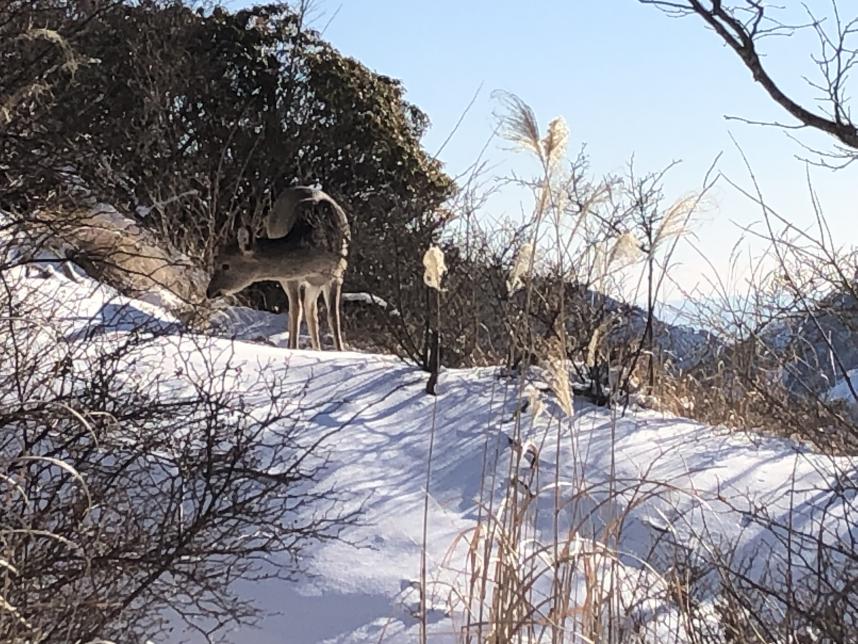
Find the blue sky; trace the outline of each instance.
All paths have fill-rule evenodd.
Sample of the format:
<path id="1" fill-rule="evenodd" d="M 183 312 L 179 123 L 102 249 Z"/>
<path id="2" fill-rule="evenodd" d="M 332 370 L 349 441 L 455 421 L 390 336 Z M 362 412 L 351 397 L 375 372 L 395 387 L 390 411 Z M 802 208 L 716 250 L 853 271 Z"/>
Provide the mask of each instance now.
<path id="1" fill-rule="evenodd" d="M 634 0 L 559 0 L 524 3 L 507 0 L 316 0 L 313 22 L 337 48 L 381 73 L 402 79 L 409 99 L 430 115 L 433 125 L 424 142 L 433 153 L 455 125 L 477 88 L 484 88 L 459 130 L 440 156 L 452 174 L 462 171 L 476 158 L 495 125 L 493 89 L 513 91 L 531 105 L 543 126 L 555 115 L 564 115 L 571 129 L 571 149 L 586 143 L 595 173 L 621 171 L 632 154 L 638 171 L 659 170 L 672 160 L 683 161 L 665 181 L 668 199 L 699 187 L 706 170 L 719 152 L 724 152 L 719 168 L 738 183 L 749 184 L 741 159 L 729 137 L 731 132 L 747 153 L 768 200 L 780 212 L 800 225 L 812 223 L 803 164 L 794 157 L 803 151 L 780 130 L 725 121 L 725 113 L 761 120 L 789 120 L 755 83 L 733 53 L 696 19 L 675 20 Z M 728 255 L 741 235 L 739 227 L 760 220 L 759 209 L 724 183 L 714 194 L 718 206 L 695 224 L 698 243 L 720 272 L 726 271 Z M 814 182 L 837 239 L 854 244 L 858 167 L 844 171 L 811 170 Z M 803 97 L 812 96 L 800 76 L 815 71 L 809 59 L 814 42 L 806 38 L 774 41 L 769 45 L 772 71 L 785 88 Z M 671 275 L 687 288 L 703 282 L 710 271 L 691 248 L 685 246 Z M 523 167 L 524 160 L 497 143 L 487 153 L 498 175 Z M 514 215 L 530 207 L 517 196 L 491 202 L 491 216 Z M 799 135 L 808 143 L 825 146 L 829 139 L 810 132 Z"/>

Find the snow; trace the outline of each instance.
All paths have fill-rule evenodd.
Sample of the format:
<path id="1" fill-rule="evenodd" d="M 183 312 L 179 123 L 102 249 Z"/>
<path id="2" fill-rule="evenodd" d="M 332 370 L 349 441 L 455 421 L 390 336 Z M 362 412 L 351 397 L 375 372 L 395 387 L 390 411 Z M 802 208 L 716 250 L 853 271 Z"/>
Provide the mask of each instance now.
<path id="1" fill-rule="evenodd" d="M 378 306 L 384 309 L 390 309 L 392 315 L 398 315 L 398 312 L 393 308 L 383 299 L 373 294 L 365 292 L 354 292 L 350 293 L 342 293 L 342 300 L 348 302 L 354 302 Z"/>
<path id="2" fill-rule="evenodd" d="M 836 382 L 834 386 L 828 391 L 828 399 L 831 401 L 838 401 L 843 402 L 850 411 L 858 417 L 858 402 L 854 392 L 858 392 L 858 369 L 854 369 L 846 372 L 846 378 L 842 378 Z"/>
<path id="3" fill-rule="evenodd" d="M 124 297 L 77 272 L 71 275 L 51 265 L 40 277 L 17 268 L 22 293 L 63 304 L 57 322 L 78 335 L 96 328 L 119 335 L 140 324 L 156 325 L 166 335 L 158 338 L 147 368 L 160 369 L 167 379 L 177 366 L 230 357 L 246 377 L 234 385 L 245 388 L 260 370 L 277 373 L 294 391 L 302 391 L 310 431 L 340 428 L 326 444 L 331 461 L 317 485 L 344 493 L 346 511 L 361 508 L 360 521 L 346 530 L 345 540 L 317 544 L 303 563 L 309 575 L 295 582 L 275 580 L 241 586 L 240 591 L 269 613 L 257 627 L 227 631 L 225 640 L 248 644 L 338 642 L 417 642 L 417 615 L 427 454 L 434 421 L 435 437 L 428 515 L 429 626 L 432 642 L 457 641 L 456 629 L 462 625 L 461 609 L 449 605 L 450 588 L 465 590 L 466 539 L 479 521 L 483 471 L 499 473 L 485 494 L 501 499 L 514 427 L 518 382 L 491 368 L 443 371 L 437 398 L 424 394 L 426 374 L 390 355 L 285 350 L 285 317 L 235 307 L 218 313 L 212 337 L 170 335 L 178 320 L 158 305 Z M 547 399 L 539 419 L 522 418 L 522 439 L 539 449 L 534 485 L 551 492 L 535 501 L 539 529 L 534 540 L 551 540 L 554 489 L 566 496 L 560 520 L 564 530 L 576 530 L 575 542 L 583 548 L 604 534 L 615 518 L 625 514 L 624 528 L 616 544 L 623 563 L 613 572 L 629 596 L 663 586 L 653 549 L 668 533 L 673 541 L 707 557 L 706 535 L 716 543 L 735 543 L 738 555 L 762 563 L 781 546 L 773 527 L 749 521 L 743 509 L 764 507 L 773 522 L 791 520 L 796 529 L 812 533 L 824 522 L 829 538 L 844 537 L 851 528 L 841 514 L 825 508 L 827 481 L 838 470 L 848 470 L 848 462 L 818 454 L 788 441 L 733 433 L 651 411 L 638 411 L 626 416 L 576 400 L 573 418 L 565 420 L 555 400 Z M 661 599 L 647 599 L 639 604 L 634 617 L 643 621 L 647 641 L 675 641 L 672 609 Z M 197 633 L 177 628 L 170 641 L 203 641 Z"/>

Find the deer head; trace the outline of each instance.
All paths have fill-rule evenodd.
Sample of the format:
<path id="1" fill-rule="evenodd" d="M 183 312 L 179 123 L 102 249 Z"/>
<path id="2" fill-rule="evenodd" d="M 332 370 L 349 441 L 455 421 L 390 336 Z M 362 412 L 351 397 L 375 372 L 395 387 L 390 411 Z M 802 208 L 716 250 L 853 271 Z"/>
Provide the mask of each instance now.
<path id="1" fill-rule="evenodd" d="M 236 244 L 227 246 L 215 258 L 213 273 L 206 291 L 206 296 L 211 299 L 223 295 L 229 295 L 237 292 L 257 281 L 258 262 L 255 256 L 255 242 L 249 228 L 243 227 L 238 230 Z"/>

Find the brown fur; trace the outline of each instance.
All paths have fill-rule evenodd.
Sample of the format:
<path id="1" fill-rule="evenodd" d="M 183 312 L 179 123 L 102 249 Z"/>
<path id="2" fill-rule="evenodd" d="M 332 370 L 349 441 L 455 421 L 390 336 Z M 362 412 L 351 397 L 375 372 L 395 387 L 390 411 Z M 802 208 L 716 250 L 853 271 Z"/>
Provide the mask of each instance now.
<path id="1" fill-rule="evenodd" d="M 280 281 L 289 301 L 289 346 L 296 349 L 303 308 L 306 313 L 311 342 L 314 348 L 320 348 L 317 308 L 318 295 L 322 294 L 326 301 L 328 323 L 338 350 L 343 349 L 340 321 L 340 297 L 343 278 L 346 269 L 350 231 L 345 211 L 323 191 L 302 187 L 288 189 L 279 196 L 265 224 L 268 238 L 251 241 L 247 232 L 233 245 L 218 256 L 207 292 L 208 297 L 234 293 L 258 281 L 269 280 Z M 333 215 L 322 216 L 314 209 L 309 213 L 300 207 L 327 203 Z M 272 235 L 285 232 L 281 237 Z"/>

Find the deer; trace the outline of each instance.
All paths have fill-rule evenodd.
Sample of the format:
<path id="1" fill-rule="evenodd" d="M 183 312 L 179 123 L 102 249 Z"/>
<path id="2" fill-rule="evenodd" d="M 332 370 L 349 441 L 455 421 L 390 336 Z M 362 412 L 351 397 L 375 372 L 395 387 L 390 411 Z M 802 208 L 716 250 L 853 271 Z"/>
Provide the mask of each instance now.
<path id="1" fill-rule="evenodd" d="M 287 295 L 289 314 L 289 349 L 297 349 L 303 309 L 305 313 L 311 345 L 315 350 L 321 350 L 317 305 L 320 292 L 325 298 L 328 327 L 333 336 L 336 350 L 342 351 L 344 347 L 341 329 L 341 292 L 351 234 L 347 216 L 341 206 L 323 190 L 297 185 L 281 192 L 264 222 L 265 237 L 255 238 L 250 227 L 241 226 L 236 233 L 236 243 L 226 246 L 215 259 L 214 270 L 205 294 L 210 299 L 235 293 L 256 282 L 270 280 L 279 282 Z M 325 215 L 319 212 L 318 204 L 327 204 L 331 214 Z"/>

